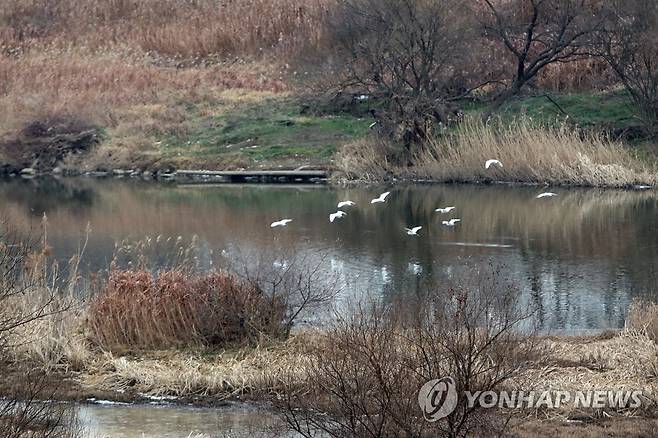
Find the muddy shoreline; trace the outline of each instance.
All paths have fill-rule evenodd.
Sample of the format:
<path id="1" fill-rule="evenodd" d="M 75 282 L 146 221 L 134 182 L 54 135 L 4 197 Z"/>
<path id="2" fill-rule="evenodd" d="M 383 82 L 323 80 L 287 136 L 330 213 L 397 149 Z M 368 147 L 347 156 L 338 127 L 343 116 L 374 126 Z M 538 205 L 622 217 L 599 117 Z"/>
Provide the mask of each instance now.
<path id="1" fill-rule="evenodd" d="M 337 178 L 328 170 L 319 170 L 326 173 L 326 177 L 314 176 L 308 176 L 295 177 L 291 170 L 290 176 L 275 177 L 254 175 L 249 173 L 259 173 L 255 171 L 245 171 L 245 175 L 225 176 L 223 171 L 208 171 L 186 170 L 162 172 L 158 170 L 141 171 L 137 170 L 89 171 L 75 171 L 35 173 L 30 169 L 26 172 L 13 172 L 9 173 L 0 171 L 0 180 L 18 178 L 26 179 L 71 178 L 109 179 L 121 180 L 150 181 L 161 183 L 212 184 L 238 184 L 243 183 L 273 185 L 285 184 L 304 185 L 357 186 L 376 186 L 396 184 L 439 185 L 470 185 L 524 187 L 599 188 L 625 190 L 655 190 L 656 186 L 638 184 L 630 185 L 613 185 L 600 187 L 587 185 L 577 185 L 568 183 L 560 184 L 551 184 L 539 182 L 510 181 L 500 180 L 441 180 L 406 178 L 393 178 L 374 181 L 368 180 L 349 180 Z"/>

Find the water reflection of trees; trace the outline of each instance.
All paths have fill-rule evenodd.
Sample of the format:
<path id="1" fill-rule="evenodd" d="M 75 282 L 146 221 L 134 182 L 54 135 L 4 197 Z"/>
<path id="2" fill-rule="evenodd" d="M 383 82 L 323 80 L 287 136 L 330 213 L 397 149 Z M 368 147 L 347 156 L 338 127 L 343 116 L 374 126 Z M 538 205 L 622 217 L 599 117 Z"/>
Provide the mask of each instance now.
<path id="1" fill-rule="evenodd" d="M 47 178 L 38 178 L 32 179 L 14 178 L 0 183 L 0 198 L 5 206 L 13 203 L 25 208 L 30 216 L 41 218 L 44 214 L 59 210 L 68 210 L 69 214 L 78 214 L 83 210 L 92 208 L 95 198 L 94 186 L 82 183 L 78 180 Z"/>
<path id="2" fill-rule="evenodd" d="M 250 246 L 265 251 L 285 248 L 326 254 L 343 263 L 345 271 L 364 274 L 349 283 L 386 297 L 418 290 L 426 282 L 442 282 L 454 276 L 459 267 L 495 259 L 508 267 L 510 274 L 523 283 L 528 297 L 540 303 L 547 326 L 594 326 L 601 324 L 619 325 L 621 310 L 632 296 L 655 294 L 658 238 L 655 216 L 658 211 L 658 196 L 653 192 L 639 192 L 572 189 L 559 190 L 559 197 L 547 200 L 534 199 L 540 188 L 520 188 L 468 186 L 404 186 L 395 188 L 385 204 L 371 205 L 370 200 L 381 192 L 382 188 L 351 187 L 340 189 L 321 187 L 245 186 L 190 186 L 86 181 L 66 186 L 43 184 L 40 189 L 9 184 L 0 186 L 0 200 L 22 220 L 30 221 L 25 205 L 35 202 L 50 215 L 52 244 L 63 254 L 73 250 L 72 236 L 80 236 L 88 221 L 93 228 L 88 253 L 100 266 L 107 262 L 115 240 L 125 238 L 199 236 L 215 254 L 230 246 Z M 457 205 L 455 216 L 464 220 L 454 230 L 441 226 L 442 216 L 434 212 L 435 207 Z M 349 216 L 332 224 L 327 219 L 339 200 L 352 199 L 358 206 L 347 210 Z M 453 246 L 450 242 L 508 244 L 513 248 L 497 248 Z M 270 230 L 269 222 L 286 217 L 296 219 L 287 229 Z M 403 227 L 422 224 L 421 237 L 412 238 L 403 234 Z M 35 194 L 44 200 L 30 200 Z"/>

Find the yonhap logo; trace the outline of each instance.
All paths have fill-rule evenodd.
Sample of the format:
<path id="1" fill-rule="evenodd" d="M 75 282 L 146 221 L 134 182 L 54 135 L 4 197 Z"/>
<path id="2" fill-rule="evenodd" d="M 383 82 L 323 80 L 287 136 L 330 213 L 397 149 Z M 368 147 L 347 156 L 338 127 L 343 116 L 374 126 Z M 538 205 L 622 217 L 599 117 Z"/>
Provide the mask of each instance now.
<path id="1" fill-rule="evenodd" d="M 469 408 L 531 409 L 538 409 L 543 408 L 558 409 L 564 406 L 571 406 L 575 408 L 608 408 L 619 409 L 638 408 L 642 405 L 643 391 L 607 390 L 591 390 L 570 392 L 562 391 L 524 391 L 520 390 L 500 391 L 486 390 L 488 391 L 464 391 L 462 394 L 465 406 Z M 435 422 L 451 415 L 456 409 L 459 399 L 454 379 L 450 376 L 439 379 L 430 380 L 421 387 L 417 397 L 425 420 Z"/>
<path id="2" fill-rule="evenodd" d="M 423 413 L 424 419 L 430 422 L 435 422 L 450 415 L 456 407 L 458 402 L 458 396 L 455 383 L 452 377 L 443 377 L 445 378 L 431 380 L 423 385 L 420 390 L 418 396 L 418 401 Z"/>

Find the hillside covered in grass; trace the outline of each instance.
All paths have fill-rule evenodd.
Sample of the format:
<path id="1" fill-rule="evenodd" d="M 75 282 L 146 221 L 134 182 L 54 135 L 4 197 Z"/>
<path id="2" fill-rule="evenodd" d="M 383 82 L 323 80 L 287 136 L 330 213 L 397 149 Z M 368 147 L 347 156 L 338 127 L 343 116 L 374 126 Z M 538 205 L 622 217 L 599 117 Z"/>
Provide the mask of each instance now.
<path id="1" fill-rule="evenodd" d="M 386 162 L 408 165 L 404 150 L 415 149 L 427 121 L 408 119 L 409 103 L 400 103 L 400 114 L 392 114 L 391 106 L 401 91 L 382 93 L 377 81 L 348 81 L 345 70 L 349 64 L 335 23 L 350 23 L 335 0 L 261 0 L 139 1 L 8 0 L 0 11 L 0 139 L 0 162 L 3 173 L 15 173 L 28 166 L 45 173 L 55 168 L 77 172 L 119 169 L 149 170 L 168 169 L 267 169 L 310 167 L 337 169 L 337 154 L 345 145 L 369 139 L 375 143 L 393 142 Z M 493 117 L 513 126 L 520 117 L 542 125 L 565 125 L 577 131 L 593 132 L 626 143 L 624 147 L 649 164 L 656 160 L 655 142 L 638 113 L 636 102 L 601 59 L 591 59 L 547 65 L 518 93 L 499 106 Z M 480 83 L 506 83 L 514 62 L 494 42 L 474 40 L 469 59 L 453 56 L 461 69 L 459 75 L 439 79 L 447 90 L 473 88 L 474 92 L 450 91 L 451 95 L 434 101 L 451 102 L 448 110 L 474 120 L 488 115 L 498 93 L 496 86 L 478 88 Z M 387 54 L 389 41 L 381 36 L 379 50 Z M 499 66 L 484 54 L 492 50 L 499 55 Z M 430 124 L 442 119 L 442 108 L 429 118 Z M 470 23 L 467 11 L 456 8 L 457 15 Z M 456 119 L 449 117 L 442 122 L 452 130 Z M 368 63 L 368 58 L 357 54 L 355 59 Z M 349 0 L 357 5 L 371 0 Z M 431 141 L 443 141 L 433 133 Z"/>

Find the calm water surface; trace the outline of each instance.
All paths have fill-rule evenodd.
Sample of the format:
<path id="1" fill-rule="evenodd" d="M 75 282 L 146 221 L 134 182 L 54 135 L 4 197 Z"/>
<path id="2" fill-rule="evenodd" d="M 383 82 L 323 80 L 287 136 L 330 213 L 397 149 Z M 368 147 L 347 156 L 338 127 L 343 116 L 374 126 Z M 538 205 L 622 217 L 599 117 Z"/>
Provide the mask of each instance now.
<path id="1" fill-rule="evenodd" d="M 245 404 L 236 404 L 221 408 L 202 408 L 144 405 L 86 405 L 78 407 L 78 420 L 87 437 L 99 438 L 209 438 L 269 436 L 288 436 L 281 433 L 281 422 L 268 410 Z"/>
<path id="2" fill-rule="evenodd" d="M 323 186 L 183 185 L 111 180 L 12 180 L 0 183 L 0 204 L 3 216 L 22 227 L 39 228 L 44 212 L 48 219 L 48 241 L 55 257 L 64 261 L 80 249 L 88 224 L 92 229 L 84 255 L 84 270 L 91 271 L 107 268 L 118 240 L 141 239 L 149 236 L 159 244 L 153 255 L 166 262 L 165 242 L 195 239 L 195 263 L 209 268 L 220 259 L 235 259 L 245 252 L 272 252 L 304 254 L 319 259 L 340 285 L 341 294 L 365 295 L 387 298 L 416 291 L 428 279 L 439 283 L 453 277 L 466 267 L 494 260 L 521 285 L 525 299 L 538 303 L 543 329 L 570 333 L 623 327 L 625 311 L 632 298 L 654 296 L 658 277 L 658 193 L 654 191 L 633 191 L 582 189 L 556 189 L 558 198 L 535 200 L 542 188 L 444 185 L 336 188 Z M 337 201 L 351 199 L 358 204 L 346 210 L 349 216 L 330 225 L 327 214 L 336 210 Z M 283 217 L 295 219 L 286 229 L 271 229 L 268 224 Z M 385 204 L 370 205 L 370 200 L 386 189 L 392 192 Z M 441 225 L 441 219 L 459 217 L 463 221 L 453 229 Z M 417 238 L 405 235 L 404 226 L 424 226 Z M 456 205 L 454 213 L 446 216 L 433 212 L 436 207 Z"/>

